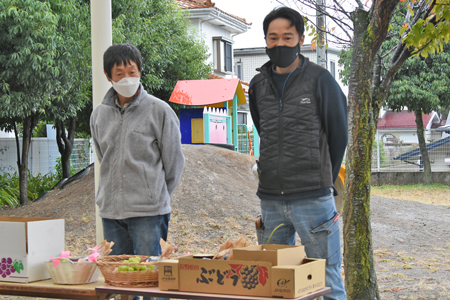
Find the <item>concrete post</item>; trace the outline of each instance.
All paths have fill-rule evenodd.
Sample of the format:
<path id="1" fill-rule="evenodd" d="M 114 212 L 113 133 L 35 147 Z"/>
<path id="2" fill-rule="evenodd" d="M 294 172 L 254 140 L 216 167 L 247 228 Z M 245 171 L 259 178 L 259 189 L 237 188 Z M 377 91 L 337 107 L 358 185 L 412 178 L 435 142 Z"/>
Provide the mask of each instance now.
<path id="1" fill-rule="evenodd" d="M 321 30 L 326 30 L 325 14 L 323 13 L 325 10 L 325 4 L 326 0 L 316 0 L 317 4 L 316 15 L 317 15 L 316 19 L 317 25 L 317 31 L 319 35 L 316 49 L 317 53 L 317 64 L 325 68 L 326 69 L 328 69 L 327 56 L 325 45 L 323 45 L 327 42 L 325 41 L 326 33 Z"/>
<path id="2" fill-rule="evenodd" d="M 111 0 L 90 0 L 91 12 L 91 36 L 92 58 L 92 89 L 93 107 L 96 107 L 102 100 L 107 91 L 112 86 L 107 80 L 103 72 L 103 54 L 108 47 L 112 45 L 112 23 Z M 103 239 L 103 231 L 101 219 L 98 215 L 98 207 L 96 204 L 96 240 L 98 245 Z M 97 158 L 95 155 L 95 193 L 97 194 L 100 166 Z"/>

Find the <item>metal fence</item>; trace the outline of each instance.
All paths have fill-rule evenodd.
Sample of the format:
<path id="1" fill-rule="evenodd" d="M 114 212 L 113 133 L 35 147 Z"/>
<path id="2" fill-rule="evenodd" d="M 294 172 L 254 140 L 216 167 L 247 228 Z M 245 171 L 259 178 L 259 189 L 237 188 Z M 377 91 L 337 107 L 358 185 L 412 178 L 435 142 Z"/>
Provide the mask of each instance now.
<path id="1" fill-rule="evenodd" d="M 385 131 L 377 133 L 377 137 L 374 142 L 372 152 L 372 172 L 423 172 L 423 163 L 417 138 L 413 139 L 405 134 Z M 430 160 L 432 172 L 450 172 L 450 137 L 445 135 L 438 135 L 434 131 L 434 135 L 428 132 L 428 136 L 435 138 L 428 140 L 427 147 L 428 153 Z"/>
<path id="2" fill-rule="evenodd" d="M 372 152 L 372 172 L 419 172 L 423 171 L 423 164 L 421 158 L 418 142 L 413 142 L 402 134 L 379 132 L 374 142 Z M 39 174 L 43 175 L 56 172 L 56 166 L 60 157 L 55 139 L 41 138 L 32 138 L 29 156 L 29 171 L 35 176 Z M 433 141 L 427 142 L 428 153 L 430 158 L 431 166 L 433 172 L 450 172 L 450 136 L 445 135 L 437 138 Z M 92 140 L 82 139 L 75 139 L 74 145 L 70 161 L 72 168 L 78 171 L 86 167 L 94 161 L 94 153 L 92 144 Z M 13 138 L 0 138 L 0 174 L 6 172 L 11 174 L 17 171 L 17 159 L 16 140 Z M 238 151 L 244 153 L 250 153 L 250 145 L 248 139 L 249 133 L 239 133 Z M 251 131 L 250 135 L 252 147 L 254 145 L 253 134 Z M 388 136 L 392 137 L 387 139 L 382 137 Z M 21 149 L 22 145 L 20 140 L 19 144 Z"/>
<path id="3" fill-rule="evenodd" d="M 30 152 L 28 158 L 28 168 L 30 173 L 35 176 L 39 174 L 45 175 L 47 174 L 56 172 L 56 167 L 61 156 L 58 150 L 57 144 L 55 139 L 41 138 L 32 138 L 30 148 Z M 93 162 L 94 160 L 93 148 L 91 140 L 83 139 L 75 139 L 72 153 L 70 160 L 71 167 L 77 171 L 81 170 Z M 18 171 L 17 162 L 17 150 L 15 138 L 0 138 L 0 173 L 8 173 L 12 174 Z M 22 141 L 20 139 L 19 146 L 22 150 Z"/>
<path id="4" fill-rule="evenodd" d="M 423 164 L 419 148 L 416 130 L 410 130 L 406 132 L 386 130 L 379 130 L 374 141 L 372 152 L 372 172 L 423 172 Z M 450 172 L 450 135 L 434 130 L 427 130 L 426 134 L 427 140 L 427 148 L 430 160 L 432 172 Z M 250 153 L 250 146 L 247 133 L 239 133 L 238 152 Z M 251 131 L 250 135 L 252 147 L 254 145 L 253 134 Z M 345 156 L 342 164 L 345 164 Z"/>

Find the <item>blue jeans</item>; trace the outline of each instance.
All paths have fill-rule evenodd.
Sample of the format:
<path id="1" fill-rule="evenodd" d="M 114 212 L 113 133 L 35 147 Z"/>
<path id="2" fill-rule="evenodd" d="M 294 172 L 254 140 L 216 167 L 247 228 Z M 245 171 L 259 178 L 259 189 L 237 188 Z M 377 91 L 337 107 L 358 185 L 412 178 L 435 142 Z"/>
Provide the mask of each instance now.
<path id="1" fill-rule="evenodd" d="M 161 254 L 160 239 L 167 240 L 169 220 L 170 222 L 170 212 L 169 214 L 154 216 L 130 218 L 121 220 L 107 219 L 103 218 L 102 221 L 104 237 L 108 242 L 113 241 L 114 243 L 110 255 L 121 255 L 123 254 L 134 255 L 157 256 Z M 143 297 L 143 300 L 150 300 L 152 297 Z M 165 298 L 157 298 L 161 300 Z M 136 296 L 134 299 L 138 299 Z"/>
<path id="2" fill-rule="evenodd" d="M 274 229 L 281 224 L 285 224 L 274 232 L 268 244 L 282 244 L 295 245 L 295 233 L 297 232 L 300 236 L 302 245 L 304 245 L 307 257 L 326 259 L 326 286 L 331 288 L 331 293 L 324 296 L 324 299 L 335 299 L 340 300 L 347 299 L 345 290 L 341 274 L 341 265 L 342 259 L 341 252 L 339 223 L 333 195 L 331 192 L 329 195 L 311 199 L 288 201 L 267 200 L 261 199 L 262 218 L 264 229 L 257 229 L 258 243 L 265 244 Z"/>
<path id="3" fill-rule="evenodd" d="M 133 255 L 140 255 L 157 256 L 161 254 L 160 237 L 167 241 L 168 228 L 170 217 L 170 212 L 169 214 L 154 216 L 130 218 L 121 220 L 107 219 L 103 218 L 102 220 L 104 237 L 107 241 L 113 241 L 114 243 L 110 255 L 120 255 L 124 254 Z"/>

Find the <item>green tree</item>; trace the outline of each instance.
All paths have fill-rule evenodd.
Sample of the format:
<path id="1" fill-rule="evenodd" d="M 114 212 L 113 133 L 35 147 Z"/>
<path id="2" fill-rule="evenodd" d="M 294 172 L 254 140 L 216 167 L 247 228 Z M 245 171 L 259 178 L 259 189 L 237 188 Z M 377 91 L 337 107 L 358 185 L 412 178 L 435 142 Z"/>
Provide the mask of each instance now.
<path id="1" fill-rule="evenodd" d="M 450 105 L 450 53 L 446 52 L 441 52 L 435 55 L 431 55 L 426 58 L 416 56 L 406 61 L 403 67 L 397 74 L 394 81 L 391 86 L 389 95 L 386 99 L 386 106 L 397 111 L 401 111 L 406 107 L 409 112 L 414 112 L 416 121 L 419 144 L 424 170 L 424 184 L 432 184 L 431 171 L 431 165 L 425 141 L 422 115 L 437 111 Z M 445 48 L 449 48 L 446 44 Z"/>
<path id="2" fill-rule="evenodd" d="M 28 203 L 27 191 L 28 155 L 33 129 L 50 100 L 50 94 L 53 87 L 53 77 L 58 75 L 60 71 L 55 61 L 57 40 L 56 31 L 58 17 L 53 13 L 49 4 L 45 2 L 30 0 L 0 0 L 0 107 L 0 128 L 15 132 L 20 185 L 20 204 L 23 205 Z M 17 128 L 17 123 L 22 123 L 23 128 L 22 135 L 22 148 L 20 152 L 19 135 Z"/>
<path id="3" fill-rule="evenodd" d="M 450 0 L 433 1 L 429 0 L 415 0 L 329 1 L 324 5 L 319 5 L 317 0 L 304 0 L 288 1 L 276 0 L 280 3 L 292 2 L 300 9 L 304 7 L 313 9 L 317 14 L 326 16 L 328 21 L 323 27 L 317 27 L 314 22 L 316 13 L 308 21 L 308 27 L 316 28 L 312 34 L 320 46 L 317 33 L 326 32 L 328 41 L 335 44 L 351 46 L 352 50 L 348 84 L 349 88 L 348 100 L 349 104 L 349 141 L 346 160 L 346 190 L 344 200 L 344 250 L 345 280 L 348 299 L 380 299 L 374 266 L 370 219 L 370 182 L 372 149 L 380 107 L 387 96 L 395 76 L 408 58 L 419 54 L 426 58 L 430 54 L 441 51 L 444 43 L 449 41 Z M 397 43 L 393 42 L 393 47 L 384 53 L 382 44 L 397 35 L 401 35 Z M 398 11 L 403 12 L 402 19 L 395 17 Z M 401 28 L 396 34 L 394 24 Z M 387 62 L 382 59 L 389 58 Z"/>
<path id="4" fill-rule="evenodd" d="M 180 8 L 171 0 L 131 1 L 112 1 L 113 35 L 113 43 L 127 42 L 136 45 L 141 52 L 143 59 L 143 69 L 141 81 L 147 91 L 162 99 L 167 101 L 177 81 L 183 79 L 195 79 L 206 78 L 212 67 L 206 64 L 207 52 L 205 45 L 200 41 L 196 40 L 189 32 L 189 25 Z M 54 119 L 57 131 L 57 137 L 58 147 L 62 157 L 61 162 L 64 178 L 70 176 L 70 167 L 69 160 L 72 152 L 77 122 L 80 126 L 76 130 L 85 136 L 90 133 L 89 124 L 89 118 L 92 110 L 90 93 L 91 89 L 90 52 L 90 25 L 89 2 L 80 0 L 72 2 L 72 9 L 68 3 L 62 8 L 57 6 L 58 13 L 64 16 L 59 27 L 62 35 L 66 37 L 60 51 L 62 55 L 61 66 L 62 73 L 60 79 L 61 93 L 55 94 L 52 103 L 52 109 L 47 110 L 49 119 Z"/>
<path id="5" fill-rule="evenodd" d="M 208 57 L 208 52 L 203 40 L 198 40 L 195 35 L 190 32 L 189 22 L 178 5 L 173 0 L 142 0 L 130 1 L 123 0 L 112 2 L 113 27 L 113 43 L 121 43 L 125 42 L 133 44 L 140 50 L 143 60 L 143 66 L 141 81 L 148 92 L 163 100 L 168 101 L 175 85 L 178 80 L 206 79 L 212 70 L 212 66 L 205 63 Z"/>
<path id="6" fill-rule="evenodd" d="M 91 59 L 90 38 L 90 23 L 89 6 L 84 1 L 76 0 L 48 0 L 53 12 L 59 16 L 59 20 L 57 28 L 58 35 L 65 38 L 60 39 L 57 45 L 58 53 L 56 61 L 60 71 L 57 77 L 54 78 L 54 83 L 52 92 L 50 105 L 46 108 L 44 117 L 47 121 L 55 123 L 56 135 L 56 140 L 61 157 L 62 178 L 67 178 L 71 176 L 70 163 L 70 159 L 73 148 L 77 120 L 77 116 L 85 106 L 91 107 L 91 74 L 90 63 Z"/>

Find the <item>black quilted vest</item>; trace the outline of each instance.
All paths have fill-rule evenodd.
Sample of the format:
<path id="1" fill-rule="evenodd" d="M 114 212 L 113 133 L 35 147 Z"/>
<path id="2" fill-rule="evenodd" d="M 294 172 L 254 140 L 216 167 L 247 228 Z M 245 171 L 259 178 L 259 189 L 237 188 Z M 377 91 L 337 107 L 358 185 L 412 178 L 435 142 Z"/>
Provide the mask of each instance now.
<path id="1" fill-rule="evenodd" d="M 321 189 L 333 186 L 331 161 L 329 155 L 329 149 L 326 136 L 321 119 L 320 110 L 320 104 L 316 94 L 317 88 L 317 82 L 324 69 L 316 64 L 309 62 L 308 58 L 302 56 L 300 64 L 287 80 L 282 99 L 276 90 L 271 75 L 272 64 L 269 62 L 259 69 L 260 73 L 254 77 L 250 91 L 256 101 L 260 118 L 260 156 L 258 164 L 259 180 L 259 192 L 271 194 L 290 194 Z"/>

